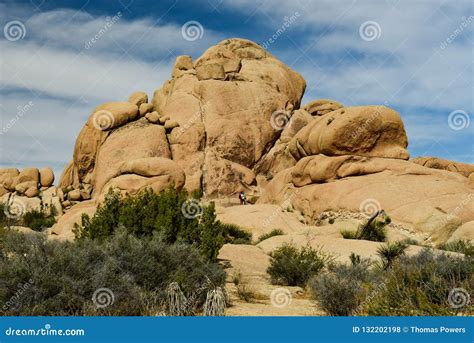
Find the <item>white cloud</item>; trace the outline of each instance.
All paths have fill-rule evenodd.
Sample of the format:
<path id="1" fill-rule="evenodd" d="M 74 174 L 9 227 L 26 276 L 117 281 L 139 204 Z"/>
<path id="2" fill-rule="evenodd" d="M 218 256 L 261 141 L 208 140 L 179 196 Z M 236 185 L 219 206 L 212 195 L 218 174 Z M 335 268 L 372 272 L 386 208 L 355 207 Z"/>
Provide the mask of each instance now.
<path id="1" fill-rule="evenodd" d="M 58 178 L 63 167 L 72 156 L 75 139 L 94 107 L 106 101 L 124 101 L 133 91 L 144 90 L 151 96 L 154 90 L 160 87 L 170 76 L 175 57 L 183 53 L 197 55 L 222 38 L 218 34 L 205 28 L 202 39 L 190 42 L 182 38 L 180 25 L 150 19 L 128 20 L 124 14 L 114 19 L 94 16 L 85 12 L 62 9 L 25 16 L 29 9 L 25 7 L 0 5 L 0 20 L 5 23 L 21 14 L 26 30 L 25 39 L 16 41 L 0 40 L 0 93 L 1 105 L 0 166 L 15 166 L 20 167 L 49 165 L 54 168 Z M 18 119 L 18 106 L 23 106 L 30 101 L 35 105 Z M 99 38 L 86 49 L 86 45 L 94 37 Z M 107 22 L 114 22 L 104 31 Z"/>

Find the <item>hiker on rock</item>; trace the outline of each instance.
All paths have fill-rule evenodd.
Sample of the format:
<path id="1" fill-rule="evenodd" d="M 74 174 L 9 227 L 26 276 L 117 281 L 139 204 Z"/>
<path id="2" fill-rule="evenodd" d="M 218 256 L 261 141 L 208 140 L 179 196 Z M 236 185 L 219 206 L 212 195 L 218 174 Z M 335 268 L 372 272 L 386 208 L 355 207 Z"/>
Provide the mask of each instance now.
<path id="1" fill-rule="evenodd" d="M 239 195 L 240 204 L 242 205 L 246 205 L 247 204 L 246 199 L 246 197 L 245 192 L 240 192 Z"/>

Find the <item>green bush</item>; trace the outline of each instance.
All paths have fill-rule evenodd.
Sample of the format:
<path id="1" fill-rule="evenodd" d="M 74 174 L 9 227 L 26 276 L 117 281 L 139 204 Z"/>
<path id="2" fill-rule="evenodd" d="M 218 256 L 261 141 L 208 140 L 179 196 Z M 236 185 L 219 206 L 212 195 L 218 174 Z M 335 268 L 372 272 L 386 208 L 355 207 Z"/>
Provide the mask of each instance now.
<path id="1" fill-rule="evenodd" d="M 271 260 L 266 272 L 270 275 L 272 284 L 275 284 L 293 286 L 304 286 L 310 278 L 320 272 L 329 258 L 308 246 L 300 249 L 291 244 L 285 244 L 270 254 Z"/>
<path id="2" fill-rule="evenodd" d="M 462 312 L 473 315 L 472 309 L 468 302 L 469 296 L 473 294 L 474 276 L 474 259 L 470 257 L 455 257 L 444 254 L 434 254 L 430 250 L 426 249 L 413 257 L 402 256 L 394 263 L 392 267 L 384 273 L 384 288 L 380 290 L 374 300 L 369 303 L 367 311 L 369 315 L 391 316 L 432 316 L 455 315 Z"/>
<path id="3" fill-rule="evenodd" d="M 80 239 L 89 238 L 103 241 L 113 234 L 118 227 L 125 227 L 128 232 L 138 237 L 156 236 L 162 241 L 169 244 L 177 242 L 197 245 L 202 254 L 210 260 L 215 261 L 219 250 L 225 242 L 231 243 L 235 240 L 249 239 L 250 234 L 243 231 L 235 225 L 223 224 L 216 220 L 214 203 L 204 205 L 194 198 L 188 198 L 186 191 L 170 188 L 157 195 L 149 189 L 135 196 L 121 196 L 118 192 L 109 191 L 105 198 L 104 205 L 100 207 L 92 217 L 84 214 L 82 218 L 82 225 L 75 228 L 76 238 Z"/>
<path id="4" fill-rule="evenodd" d="M 330 315 L 335 316 L 347 316 L 355 313 L 367 295 L 367 288 L 364 284 L 372 277 L 369 271 L 369 265 L 359 259 L 358 263 L 349 265 L 341 264 L 332 264 L 328 267 L 328 271 L 320 275 L 315 276 L 310 280 L 309 285 L 313 298 L 318 301 L 323 310 Z"/>
<path id="5" fill-rule="evenodd" d="M 340 233 L 344 239 L 359 239 L 357 233 L 357 231 L 346 230 L 342 230 Z"/>
<path id="6" fill-rule="evenodd" d="M 275 229 L 265 234 L 262 234 L 258 239 L 257 243 L 261 242 L 265 240 L 275 236 L 284 235 L 284 232 L 280 229 Z"/>
<path id="7" fill-rule="evenodd" d="M 382 210 L 377 212 L 368 219 L 367 222 L 359 226 L 359 228 L 355 231 L 345 230 L 341 231 L 341 235 L 346 239 L 357 239 L 362 240 L 377 241 L 382 242 L 386 240 L 386 226 L 391 222 L 391 218 Z"/>
<path id="8" fill-rule="evenodd" d="M 164 307 L 167 285 L 176 281 L 188 299 L 195 299 L 189 305 L 188 311 L 201 309 L 208 289 L 225 284 L 225 272 L 215 263 L 211 263 L 202 257 L 196 248 L 180 243 L 169 245 L 154 237 L 139 238 L 129 234 L 122 228 L 111 234 L 110 238 L 102 242 L 86 238 L 72 242 L 47 241 L 43 234 L 23 234 L 8 230 L 0 231 L 0 298 L 2 315 L 144 315 L 155 314 Z M 92 300 L 94 292 L 101 288 L 109 288 L 115 301 L 104 308 L 97 307 Z"/>
<path id="9" fill-rule="evenodd" d="M 252 233 L 243 230 L 238 226 L 234 224 L 231 224 L 221 223 L 220 226 L 222 229 L 224 237 L 226 243 L 241 244 L 251 244 Z"/>
<path id="10" fill-rule="evenodd" d="M 30 228 L 35 231 L 41 231 L 46 228 L 48 228 L 54 225 L 56 221 L 53 215 L 47 215 L 41 211 L 34 210 L 25 213 L 21 218 L 21 223 L 22 225 Z"/>
<path id="11" fill-rule="evenodd" d="M 456 252 L 464 254 L 468 256 L 474 256 L 474 245 L 472 244 L 467 240 L 459 240 L 443 244 L 438 247 L 440 249 L 448 251 Z"/>

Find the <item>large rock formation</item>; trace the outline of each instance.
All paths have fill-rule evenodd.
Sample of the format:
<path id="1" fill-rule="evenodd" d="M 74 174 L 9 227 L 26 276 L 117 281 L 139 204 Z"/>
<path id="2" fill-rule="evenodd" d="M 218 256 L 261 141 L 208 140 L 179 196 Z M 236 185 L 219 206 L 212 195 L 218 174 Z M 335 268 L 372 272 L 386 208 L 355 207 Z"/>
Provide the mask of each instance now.
<path id="1" fill-rule="evenodd" d="M 67 211 L 51 232 L 58 238 L 72 239 L 72 226 L 79 221 L 82 213 L 93 213 L 110 187 L 133 195 L 148 187 L 157 192 L 172 184 L 193 191 L 201 188 L 206 199 L 234 197 L 237 192 L 244 190 L 261 204 L 284 204 L 301 212 L 304 217 L 303 222 L 312 224 L 325 211 L 369 212 L 374 209 L 383 209 L 399 224 L 423 237 L 427 243 L 440 243 L 458 238 L 472 239 L 472 223 L 474 219 L 474 166 L 435 158 L 419 158 L 409 161 L 408 141 L 400 114 L 384 106 L 345 107 L 335 100 L 317 99 L 301 107 L 305 84 L 304 79 L 257 44 L 244 39 L 227 39 L 210 48 L 194 61 L 189 55 L 177 57 L 170 79 L 154 92 L 151 102 L 145 92 L 134 92 L 126 101 L 106 103 L 95 108 L 77 137 L 72 159 L 64 169 L 57 189 L 51 187 L 55 176 L 48 169 L 0 170 L 0 195 L 10 199 L 13 193 L 26 199 L 42 199 L 44 192 Z"/>

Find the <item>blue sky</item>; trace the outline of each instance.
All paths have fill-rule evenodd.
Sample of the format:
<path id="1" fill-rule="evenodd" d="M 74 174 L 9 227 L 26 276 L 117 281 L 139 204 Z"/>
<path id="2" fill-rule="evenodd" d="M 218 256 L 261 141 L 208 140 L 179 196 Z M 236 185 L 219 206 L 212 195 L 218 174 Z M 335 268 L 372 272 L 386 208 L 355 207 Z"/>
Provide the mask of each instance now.
<path id="1" fill-rule="evenodd" d="M 255 1 L 245 0 L 223 1 L 146 1 L 132 0 L 110 1 L 0 1 L 0 23 L 4 29 L 0 38 L 1 73 L 0 78 L 0 166 L 52 166 L 58 174 L 71 157 L 76 136 L 94 107 L 106 101 L 123 101 L 134 91 L 145 90 L 150 96 L 169 77 L 176 55 L 188 54 L 196 58 L 210 46 L 225 38 L 243 37 L 265 45 L 270 52 L 304 76 L 308 83 L 303 103 L 320 98 L 335 99 L 347 106 L 386 104 L 402 113 L 409 139 L 409 149 L 412 156 L 432 155 L 474 164 L 474 72 L 473 68 L 474 8 L 471 1 L 419 1 L 389 0 L 367 1 Z M 182 27 L 190 20 L 202 25 L 201 37 L 191 41 L 183 38 Z M 113 23 L 95 42 L 90 42 L 108 23 Z M 8 29 L 16 25 L 19 30 L 19 36 Z"/>

